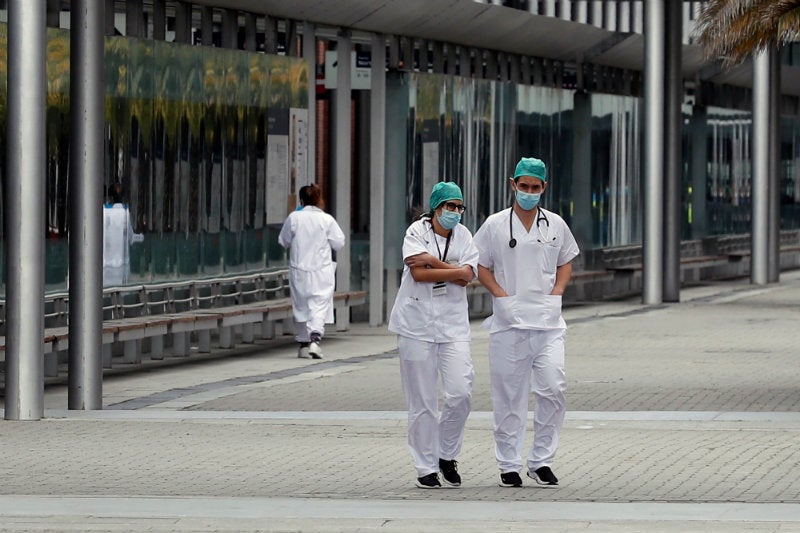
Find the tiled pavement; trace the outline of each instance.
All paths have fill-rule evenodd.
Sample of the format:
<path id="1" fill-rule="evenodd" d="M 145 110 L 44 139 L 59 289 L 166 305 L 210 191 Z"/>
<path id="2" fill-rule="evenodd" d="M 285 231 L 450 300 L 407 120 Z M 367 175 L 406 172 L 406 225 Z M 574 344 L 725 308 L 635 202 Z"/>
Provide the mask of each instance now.
<path id="1" fill-rule="evenodd" d="M 486 334 L 474 323 L 473 353 L 476 369 L 473 409 L 459 462 L 465 484 L 459 489 L 424 491 L 413 487 L 413 469 L 405 441 L 405 415 L 393 337 L 384 329 L 357 325 L 349 332 L 329 335 L 324 345 L 327 357 L 321 362 L 297 359 L 290 343 L 214 360 L 106 378 L 104 412 L 66 412 L 66 388 L 49 387 L 46 394 L 47 418 L 37 422 L 0 421 L 0 531 L 430 531 L 438 529 L 469 531 L 800 531 L 800 287 L 800 272 L 788 272 L 779 284 L 756 288 L 743 279 L 683 290 L 681 304 L 645 306 L 633 301 L 570 307 L 564 312 L 569 324 L 567 359 L 569 411 L 554 469 L 563 482 L 558 489 L 498 488 L 492 442 Z"/>

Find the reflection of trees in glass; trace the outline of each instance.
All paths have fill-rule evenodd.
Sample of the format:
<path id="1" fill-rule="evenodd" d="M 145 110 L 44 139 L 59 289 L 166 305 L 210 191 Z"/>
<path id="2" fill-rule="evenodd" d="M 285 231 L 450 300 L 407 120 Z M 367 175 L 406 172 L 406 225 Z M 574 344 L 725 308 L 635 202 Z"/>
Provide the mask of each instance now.
<path id="1" fill-rule="evenodd" d="M 67 185 L 69 161 L 69 155 L 67 147 L 69 135 L 69 108 L 70 52 L 69 33 L 63 30 L 48 29 L 46 56 L 46 119 L 48 127 L 46 129 L 46 148 L 48 160 L 47 169 L 46 192 L 47 219 L 46 223 L 48 235 L 52 238 L 66 238 L 67 224 Z M 61 274 L 66 275 L 66 267 Z"/>
<path id="2" fill-rule="evenodd" d="M 267 107 L 302 107 L 307 104 L 308 64 L 298 59 L 118 37 L 105 38 L 105 161 L 104 186 L 120 180 L 124 187 L 138 231 L 146 231 L 145 242 L 131 251 L 132 269 L 140 280 L 227 271 L 231 268 L 262 268 L 266 265 L 263 251 L 276 237 L 265 232 L 246 236 L 253 243 L 245 251 L 245 231 L 263 227 L 265 189 L 266 115 Z M 47 69 L 47 216 L 52 238 L 48 247 L 48 286 L 64 285 L 66 278 L 67 182 L 69 143 L 69 31 L 48 28 Z M 0 212 L 2 216 L 5 179 L 7 44 L 7 25 L 0 23 L 0 198 Z M 223 204 L 230 229 L 220 234 Z M 228 251 L 224 264 L 221 260 L 223 249 Z M 222 197 L 223 177 L 226 181 L 224 201 Z M 208 229 L 218 232 L 212 238 L 207 235 Z M 210 271 L 201 266 L 204 261 L 212 267 Z"/>

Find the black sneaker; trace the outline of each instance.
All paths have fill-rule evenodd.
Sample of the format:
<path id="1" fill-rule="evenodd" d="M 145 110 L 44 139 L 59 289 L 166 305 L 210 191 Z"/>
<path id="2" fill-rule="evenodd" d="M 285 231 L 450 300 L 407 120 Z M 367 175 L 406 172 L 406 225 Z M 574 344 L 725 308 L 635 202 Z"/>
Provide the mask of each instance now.
<path id="1" fill-rule="evenodd" d="M 500 473 L 500 481 L 499 486 L 504 487 L 518 487 L 522 486 L 522 480 L 519 473 L 515 472 Z"/>
<path id="2" fill-rule="evenodd" d="M 449 460 L 439 459 L 439 465 L 440 471 L 445 482 L 452 486 L 457 487 L 461 485 L 461 478 L 457 470 L 457 460 Z"/>
<path id="3" fill-rule="evenodd" d="M 537 483 L 537 484 L 545 486 L 557 486 L 559 481 L 548 466 L 544 466 L 532 471 L 528 470 L 527 475 Z"/>
<path id="4" fill-rule="evenodd" d="M 431 489 L 438 488 L 442 487 L 438 477 L 438 474 L 434 472 L 425 476 L 417 478 L 416 486 L 420 488 Z"/>

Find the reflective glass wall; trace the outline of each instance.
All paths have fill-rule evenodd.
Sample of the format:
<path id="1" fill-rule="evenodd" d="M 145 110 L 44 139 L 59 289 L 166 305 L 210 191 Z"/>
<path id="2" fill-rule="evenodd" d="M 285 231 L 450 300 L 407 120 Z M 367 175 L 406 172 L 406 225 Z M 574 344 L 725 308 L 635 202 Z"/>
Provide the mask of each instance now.
<path id="1" fill-rule="evenodd" d="M 643 227 L 642 99 L 636 97 L 605 94 L 582 95 L 574 91 L 421 73 L 405 74 L 399 87 L 408 92 L 408 130 L 406 211 L 408 220 L 423 209 L 432 184 L 441 179 L 454 180 L 464 188 L 468 210 L 463 220 L 474 231 L 488 215 L 511 204 L 507 180 L 520 156 L 537 156 L 548 164 L 549 186 L 542 205 L 561 214 L 578 233 L 584 249 L 641 243 Z M 751 149 L 752 121 L 750 111 L 686 105 L 683 109 L 682 193 L 682 239 L 695 239 L 711 235 L 749 233 L 751 225 Z M 800 228 L 800 117 L 782 117 L 780 174 L 781 228 Z M 590 159 L 589 166 L 575 165 L 575 160 Z M 579 105 L 580 99 L 589 99 L 586 106 Z M 578 140 L 588 134 L 589 143 Z"/>
<path id="2" fill-rule="evenodd" d="M 565 209 L 569 215 L 571 92 L 442 75 L 410 73 L 400 82 L 408 94 L 408 163 L 406 208 L 409 219 L 426 208 L 428 196 L 433 184 L 441 180 L 456 181 L 464 191 L 467 210 L 463 218 L 466 225 L 474 230 L 491 213 L 510 205 L 510 189 L 508 180 L 520 155 L 539 157 L 546 162 L 552 183 L 545 200 L 553 209 Z"/>
<path id="3" fill-rule="evenodd" d="M 781 121 L 781 132 L 780 161 L 779 165 L 780 181 L 781 229 L 800 229 L 800 117 L 783 117 Z"/>
<path id="4" fill-rule="evenodd" d="M 641 243 L 643 219 L 642 176 L 642 155 L 641 102 L 639 98 L 594 93 L 591 97 L 592 133 L 591 165 L 592 175 L 583 179 L 591 178 L 591 193 L 593 244 L 598 247 L 615 246 Z"/>
<path id="5" fill-rule="evenodd" d="M 276 242 L 281 223 L 296 204 L 295 191 L 308 180 L 305 174 L 308 66 L 302 59 L 110 36 L 106 41 L 105 60 L 106 94 L 105 163 L 104 186 L 119 182 L 123 189 L 123 201 L 129 208 L 134 231 L 144 235 L 143 242 L 130 244 L 130 282 L 213 276 L 284 265 L 284 252 Z M 47 115 L 47 289 L 66 288 L 68 262 L 67 217 L 69 130 L 69 32 L 48 28 L 47 70 L 48 86 Z M 1 157 L 5 157 L 6 84 L 0 92 Z M 0 25 L 0 76 L 6 78 L 6 25 Z M 0 166 L 0 195 L 5 181 L 5 159 Z M 8 200 L 3 194 L 0 208 Z"/>

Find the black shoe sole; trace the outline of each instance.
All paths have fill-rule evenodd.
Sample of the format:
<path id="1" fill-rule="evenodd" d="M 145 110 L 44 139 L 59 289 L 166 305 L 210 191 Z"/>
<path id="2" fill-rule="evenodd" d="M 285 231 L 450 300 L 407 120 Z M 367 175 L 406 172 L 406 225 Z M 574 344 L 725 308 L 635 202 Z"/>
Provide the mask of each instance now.
<path id="1" fill-rule="evenodd" d="M 557 488 L 559 483 L 550 483 L 542 481 L 535 473 L 528 471 L 527 476 L 531 479 L 536 482 L 537 486 L 544 488 Z"/>
<path id="2" fill-rule="evenodd" d="M 506 483 L 502 481 L 502 479 L 498 482 L 498 486 L 506 488 L 517 488 L 522 486 L 522 481 L 521 478 L 519 483 Z"/>

